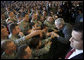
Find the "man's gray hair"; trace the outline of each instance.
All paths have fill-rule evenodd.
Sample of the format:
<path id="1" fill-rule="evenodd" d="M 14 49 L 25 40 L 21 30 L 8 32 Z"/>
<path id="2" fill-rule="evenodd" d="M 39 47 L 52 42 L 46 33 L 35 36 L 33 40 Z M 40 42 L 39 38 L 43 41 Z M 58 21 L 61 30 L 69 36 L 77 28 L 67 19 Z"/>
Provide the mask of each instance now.
<path id="1" fill-rule="evenodd" d="M 59 18 L 55 20 L 55 23 L 59 24 L 57 25 L 61 24 L 65 24 L 64 19 L 63 18 Z"/>

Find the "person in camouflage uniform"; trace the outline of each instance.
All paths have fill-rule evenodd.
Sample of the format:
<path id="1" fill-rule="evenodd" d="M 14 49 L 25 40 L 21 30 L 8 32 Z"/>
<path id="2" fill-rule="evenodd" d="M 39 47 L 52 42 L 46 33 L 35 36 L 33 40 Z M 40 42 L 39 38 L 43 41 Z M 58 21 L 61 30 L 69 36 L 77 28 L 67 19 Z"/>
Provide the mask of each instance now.
<path id="1" fill-rule="evenodd" d="M 39 59 L 40 57 L 40 59 L 44 57 L 43 55 L 48 53 L 50 49 L 51 43 L 52 43 L 51 40 L 53 38 L 50 37 L 43 39 L 42 40 L 40 36 L 34 36 L 36 37 L 32 37 L 29 45 L 32 50 L 32 56 L 37 59 Z"/>
<path id="2" fill-rule="evenodd" d="M 13 41 L 9 40 L 3 40 L 5 41 L 1 41 L 1 47 L 4 51 L 1 56 L 1 59 L 14 59 L 16 54 L 16 46 Z"/>
<path id="3" fill-rule="evenodd" d="M 48 32 L 50 30 L 54 31 L 55 30 L 55 26 L 53 18 L 50 16 L 47 18 L 48 19 L 44 21 L 44 23 L 48 28 Z"/>
<path id="4" fill-rule="evenodd" d="M 13 24 L 13 23 L 9 25 L 9 29 L 10 33 L 9 38 L 12 40 L 17 40 L 19 38 L 24 36 L 24 35 L 21 31 L 18 25 L 19 24 Z"/>
<path id="5" fill-rule="evenodd" d="M 29 16 L 27 15 L 26 15 L 23 20 L 19 25 L 20 28 L 22 32 L 26 35 L 28 30 L 32 28 L 31 27 L 29 20 Z"/>
<path id="6" fill-rule="evenodd" d="M 8 35 L 8 32 L 6 26 L 5 27 L 2 23 L 1 28 L 1 41 L 4 40 L 8 40 L 8 36 L 7 38 Z"/>
<path id="7" fill-rule="evenodd" d="M 30 38 L 36 35 L 41 34 L 41 31 L 34 31 L 28 35 L 16 40 L 10 40 L 12 39 L 8 40 L 5 40 L 1 41 L 1 47 L 4 51 L 1 56 L 2 59 L 15 59 L 16 55 L 16 45 L 17 47 L 17 48 L 22 45 L 23 45 L 23 42 L 27 41 L 27 42 L 31 40 L 27 40 Z M 38 32 L 38 33 L 37 34 L 37 32 Z M 10 55 L 10 53 L 11 53 L 11 54 Z"/>

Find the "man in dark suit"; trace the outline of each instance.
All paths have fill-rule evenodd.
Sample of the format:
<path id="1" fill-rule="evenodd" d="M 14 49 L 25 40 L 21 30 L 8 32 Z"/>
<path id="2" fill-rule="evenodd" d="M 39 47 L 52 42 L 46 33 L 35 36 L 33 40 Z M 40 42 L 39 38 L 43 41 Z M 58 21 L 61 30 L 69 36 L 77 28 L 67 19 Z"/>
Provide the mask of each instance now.
<path id="1" fill-rule="evenodd" d="M 62 42 L 61 43 L 65 44 L 69 43 L 69 40 L 71 36 L 72 29 L 72 25 L 68 23 L 65 23 L 63 18 L 59 18 L 55 20 L 55 24 L 56 28 L 60 31 L 58 32 L 63 32 L 61 33 L 63 34 L 59 35 L 55 33 L 55 37 L 57 37 L 58 41 Z M 63 35 L 63 36 L 60 35 L 64 34 Z M 53 32 L 53 34 L 54 34 L 54 33 Z"/>
<path id="2" fill-rule="evenodd" d="M 72 25 L 63 21 L 65 20 L 63 18 L 59 18 L 55 20 L 55 25 L 58 30 L 59 30 L 56 34 L 55 32 L 51 32 L 51 36 L 56 37 L 52 39 L 52 44 L 50 50 L 50 56 L 51 54 L 54 55 L 50 58 L 54 57 L 52 58 L 57 59 L 60 57 L 60 58 L 64 58 L 67 52 L 67 51 L 69 48 L 70 47 L 69 40 L 71 36 L 72 29 Z"/>
<path id="3" fill-rule="evenodd" d="M 71 52 L 67 53 L 66 57 L 64 58 L 67 59 L 83 59 L 83 23 L 78 23 L 80 24 L 75 25 L 72 30 L 72 36 L 69 41 L 70 41 L 70 45 L 72 49 L 70 49 L 75 51 L 72 51 L 72 54 Z"/>

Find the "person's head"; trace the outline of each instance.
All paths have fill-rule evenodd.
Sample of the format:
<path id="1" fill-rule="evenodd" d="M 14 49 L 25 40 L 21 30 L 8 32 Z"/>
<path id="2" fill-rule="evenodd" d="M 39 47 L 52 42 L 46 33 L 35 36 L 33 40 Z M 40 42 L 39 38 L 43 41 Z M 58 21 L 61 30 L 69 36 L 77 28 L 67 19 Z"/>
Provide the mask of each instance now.
<path id="1" fill-rule="evenodd" d="M 73 48 L 78 49 L 80 49 L 78 50 L 83 49 L 83 23 L 81 23 L 74 25 L 74 26 L 72 30 L 72 36 L 69 41 L 70 41 L 70 46 Z"/>
<path id="2" fill-rule="evenodd" d="M 8 36 L 8 32 L 6 26 L 5 25 L 1 25 L 1 37 L 5 37 L 4 38 Z"/>
<path id="3" fill-rule="evenodd" d="M 36 49 L 40 47 L 41 45 L 41 43 L 40 36 L 39 35 L 32 37 L 32 40 L 31 40 L 29 45 L 31 48 Z"/>
<path id="4" fill-rule="evenodd" d="M 29 16 L 27 15 L 25 15 L 24 19 L 25 21 L 29 21 Z"/>
<path id="5" fill-rule="evenodd" d="M 55 21 L 58 17 L 58 15 L 54 15 L 53 18 Z"/>
<path id="6" fill-rule="evenodd" d="M 33 19 L 38 19 L 38 15 L 37 14 L 33 14 L 33 18 L 32 16 Z"/>
<path id="7" fill-rule="evenodd" d="M 61 7 L 59 9 L 58 7 L 58 12 L 62 12 L 63 11 Z"/>
<path id="8" fill-rule="evenodd" d="M 55 14 L 51 11 L 50 14 L 52 16 Z"/>
<path id="9" fill-rule="evenodd" d="M 8 7 L 6 7 L 6 11 L 9 11 L 12 10 Z"/>
<path id="10" fill-rule="evenodd" d="M 6 19 L 6 23 L 9 24 L 9 23 L 13 23 L 13 21 L 11 21 L 10 17 Z"/>
<path id="11" fill-rule="evenodd" d="M 20 13 L 16 16 L 18 20 L 22 20 L 22 17 Z"/>
<path id="12" fill-rule="evenodd" d="M 23 45 L 19 47 L 17 53 L 17 58 L 22 59 L 29 59 L 30 58 L 32 54 L 31 53 L 32 51 L 29 46 L 25 45 Z"/>
<path id="13" fill-rule="evenodd" d="M 14 17 L 14 13 L 13 12 L 9 12 L 9 17 L 12 18 Z"/>
<path id="14" fill-rule="evenodd" d="M 4 20 L 6 19 L 4 14 L 1 14 L 1 19 Z"/>
<path id="15" fill-rule="evenodd" d="M 45 17 L 43 16 L 41 16 L 40 21 L 45 21 Z"/>
<path id="16" fill-rule="evenodd" d="M 84 11 L 80 8 L 77 10 L 79 14 L 82 14 L 83 12 Z"/>
<path id="17" fill-rule="evenodd" d="M 16 50 L 16 46 L 14 42 L 10 40 L 4 40 L 2 41 L 1 42 L 1 48 L 8 54 L 9 54 Z"/>
<path id="18" fill-rule="evenodd" d="M 43 11 L 42 15 L 43 13 L 43 16 L 45 16 L 47 15 L 46 11 Z"/>
<path id="19" fill-rule="evenodd" d="M 63 28 L 63 27 L 65 23 L 63 19 L 64 18 L 57 18 L 55 21 L 55 25 L 57 29 L 59 29 Z"/>
<path id="20" fill-rule="evenodd" d="M 52 22 L 53 22 L 53 17 L 49 16 L 47 19 L 47 21 Z"/>
<path id="21" fill-rule="evenodd" d="M 15 35 L 19 33 L 20 32 L 20 28 L 19 28 L 18 24 L 15 24 L 13 23 L 9 25 L 9 29 L 10 33 L 15 34 Z"/>

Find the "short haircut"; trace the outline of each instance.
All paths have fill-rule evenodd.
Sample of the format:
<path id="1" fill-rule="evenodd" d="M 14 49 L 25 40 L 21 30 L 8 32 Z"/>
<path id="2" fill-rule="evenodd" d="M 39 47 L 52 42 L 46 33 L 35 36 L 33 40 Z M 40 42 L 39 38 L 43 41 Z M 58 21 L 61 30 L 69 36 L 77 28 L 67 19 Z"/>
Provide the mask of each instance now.
<path id="1" fill-rule="evenodd" d="M 83 13 L 83 9 L 80 7 L 79 6 L 78 11 L 82 11 L 80 12 Z"/>
<path id="2" fill-rule="evenodd" d="M 5 25 L 1 25 L 1 29 L 2 29 L 6 27 Z"/>
<path id="3" fill-rule="evenodd" d="M 7 27 L 5 25 L 1 25 L 1 31 L 4 27 L 5 28 Z M 5 33 L 1 32 L 1 36 L 2 35 Z"/>
<path id="4" fill-rule="evenodd" d="M 48 22 L 50 18 L 51 18 L 53 17 L 49 16 L 48 15 L 47 20 Z"/>
<path id="5" fill-rule="evenodd" d="M 25 55 L 27 54 L 25 50 L 25 49 L 29 46 L 25 44 L 23 45 L 22 45 L 18 48 L 17 53 L 16 59 L 17 58 L 21 58 Z"/>
<path id="6" fill-rule="evenodd" d="M 78 32 L 81 32 L 82 34 L 82 41 L 83 39 L 83 22 L 81 22 L 79 23 L 74 25 L 72 30 L 74 30 Z"/>
<path id="7" fill-rule="evenodd" d="M 40 40 L 40 36 L 38 35 L 33 37 L 32 38 L 32 39 L 29 44 L 30 48 L 31 48 L 35 49 L 39 44 Z"/>
<path id="8" fill-rule="evenodd" d="M 11 34 L 13 32 L 13 28 L 14 30 L 17 25 L 18 27 L 18 24 L 15 24 L 13 23 L 9 25 L 9 30 Z"/>
<path id="9" fill-rule="evenodd" d="M 21 14 L 20 13 L 15 17 L 20 18 L 21 16 Z"/>
<path id="10" fill-rule="evenodd" d="M 12 43 L 10 42 L 14 42 L 10 40 L 4 40 L 2 41 L 1 42 L 1 47 L 3 50 L 7 49 L 7 44 Z"/>
<path id="11" fill-rule="evenodd" d="M 58 25 L 62 24 L 66 24 L 65 23 L 63 18 L 58 18 L 55 20 L 55 24 L 57 22 Z"/>

